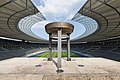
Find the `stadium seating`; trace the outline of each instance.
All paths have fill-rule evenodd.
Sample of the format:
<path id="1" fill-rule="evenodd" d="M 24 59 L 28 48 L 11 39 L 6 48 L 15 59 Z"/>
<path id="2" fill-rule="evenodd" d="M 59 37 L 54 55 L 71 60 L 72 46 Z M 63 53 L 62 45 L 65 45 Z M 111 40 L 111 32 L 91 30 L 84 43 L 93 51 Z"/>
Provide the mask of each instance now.
<path id="1" fill-rule="evenodd" d="M 28 54 L 37 50 L 45 50 L 48 48 L 45 47 L 46 45 L 38 43 L 33 43 L 25 42 L 17 41 L 2 39 L 0 39 L 0 60 L 3 60 L 15 57 L 23 57 L 27 54 Z"/>
<path id="2" fill-rule="evenodd" d="M 77 44 L 72 44 L 71 46 L 71 50 L 75 50 L 79 52 L 81 52 L 85 54 L 89 54 L 95 57 L 101 57 L 110 59 L 118 61 L 120 61 L 120 42 L 118 38 L 117 39 L 107 40 L 100 41 L 96 42 L 80 43 L 79 42 L 79 46 L 77 42 Z M 77 47 L 74 46 L 77 45 Z"/>
<path id="3" fill-rule="evenodd" d="M 115 60 L 120 61 L 120 41 L 117 39 L 113 39 L 111 40 L 107 40 L 95 42 L 81 43 L 76 43 L 78 44 L 72 43 L 71 46 L 71 51 L 75 51 L 79 52 L 83 54 L 87 54 L 97 57 L 102 57 Z M 34 52 L 39 51 L 49 50 L 47 42 L 46 44 L 44 43 L 34 43 L 24 42 L 16 41 L 8 40 L 0 39 L 0 60 L 9 59 L 9 58 L 18 57 L 22 57 L 26 55 Z M 52 50 L 57 50 L 56 44 L 52 44 Z M 66 50 L 67 49 L 67 45 L 65 44 L 62 45 L 62 50 Z"/>

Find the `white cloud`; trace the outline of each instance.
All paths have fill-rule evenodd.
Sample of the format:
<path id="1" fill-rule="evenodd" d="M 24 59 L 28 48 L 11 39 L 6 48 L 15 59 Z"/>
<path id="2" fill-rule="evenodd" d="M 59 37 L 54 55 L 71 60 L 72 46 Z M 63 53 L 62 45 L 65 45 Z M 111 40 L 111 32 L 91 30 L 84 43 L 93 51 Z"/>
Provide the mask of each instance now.
<path id="1" fill-rule="evenodd" d="M 79 10 L 80 10 L 87 0 L 68 0 L 70 1 L 66 0 L 41 0 L 42 5 L 38 5 L 33 1 L 35 0 L 32 0 L 35 5 L 38 9 L 43 15 L 47 20 L 51 20 L 56 21 L 57 20 L 58 21 L 71 20 Z"/>

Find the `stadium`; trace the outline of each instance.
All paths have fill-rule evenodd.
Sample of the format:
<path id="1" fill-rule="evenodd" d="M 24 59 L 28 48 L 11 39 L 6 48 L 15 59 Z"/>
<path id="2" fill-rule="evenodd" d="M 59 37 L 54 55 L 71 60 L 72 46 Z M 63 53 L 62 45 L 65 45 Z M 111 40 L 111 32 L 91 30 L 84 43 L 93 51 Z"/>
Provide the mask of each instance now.
<path id="1" fill-rule="evenodd" d="M 0 80 L 120 80 L 120 5 L 119 7 L 120 1 L 118 0 L 69 0 L 69 2 L 66 0 L 0 0 Z"/>

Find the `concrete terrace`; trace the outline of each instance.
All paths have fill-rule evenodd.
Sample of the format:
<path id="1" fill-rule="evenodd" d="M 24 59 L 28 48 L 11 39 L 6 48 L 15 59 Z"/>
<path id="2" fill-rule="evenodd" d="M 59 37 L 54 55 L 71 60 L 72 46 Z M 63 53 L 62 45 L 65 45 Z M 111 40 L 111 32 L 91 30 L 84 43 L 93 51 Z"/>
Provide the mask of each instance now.
<path id="1" fill-rule="evenodd" d="M 47 59 L 45 58 L 28 58 L 22 57 L 24 58 L 16 58 L 18 57 L 1 61 L 0 62 L 0 80 L 120 80 L 120 62 L 115 61 L 103 58 L 72 58 L 72 61 L 65 61 L 67 60 L 62 58 L 62 69 L 65 71 L 62 73 L 58 73 L 56 72 L 57 68 L 53 62 L 51 61 L 47 61 Z M 55 58 L 54 60 L 56 60 Z"/>

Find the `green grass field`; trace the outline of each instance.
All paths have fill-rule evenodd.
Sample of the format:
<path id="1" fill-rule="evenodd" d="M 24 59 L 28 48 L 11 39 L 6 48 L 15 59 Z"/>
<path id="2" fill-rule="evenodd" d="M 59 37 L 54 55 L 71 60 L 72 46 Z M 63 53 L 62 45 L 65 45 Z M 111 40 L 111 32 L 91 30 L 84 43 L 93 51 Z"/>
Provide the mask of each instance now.
<path id="1" fill-rule="evenodd" d="M 42 57 L 43 57 L 47 58 L 49 53 L 50 52 L 46 52 L 42 54 L 41 54 L 35 57 L 39 57 L 37 58 Z M 55 58 L 57 57 L 57 52 L 52 52 L 52 57 Z M 67 57 L 67 52 L 62 52 L 62 57 Z M 75 54 L 71 53 L 71 57 L 77 57 Z"/>

